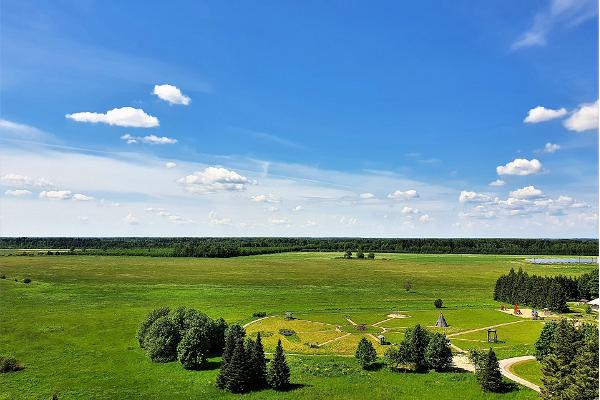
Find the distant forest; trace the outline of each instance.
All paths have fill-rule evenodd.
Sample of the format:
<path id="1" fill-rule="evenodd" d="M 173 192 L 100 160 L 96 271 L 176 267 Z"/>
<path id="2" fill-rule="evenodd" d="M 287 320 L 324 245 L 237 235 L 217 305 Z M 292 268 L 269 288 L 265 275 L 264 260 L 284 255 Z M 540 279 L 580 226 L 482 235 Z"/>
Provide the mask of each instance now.
<path id="1" fill-rule="evenodd" d="M 348 251 L 443 254 L 490 254 L 598 256 L 598 239 L 592 239 L 415 239 L 355 238 L 183 238 L 122 237 L 118 238 L 54 238 L 17 237 L 13 238 L 0 238 L 0 249 L 48 249 L 50 254 L 54 254 L 53 250 L 70 250 L 59 254 L 78 254 L 115 255 L 185 257 L 229 257 L 297 251 Z"/>

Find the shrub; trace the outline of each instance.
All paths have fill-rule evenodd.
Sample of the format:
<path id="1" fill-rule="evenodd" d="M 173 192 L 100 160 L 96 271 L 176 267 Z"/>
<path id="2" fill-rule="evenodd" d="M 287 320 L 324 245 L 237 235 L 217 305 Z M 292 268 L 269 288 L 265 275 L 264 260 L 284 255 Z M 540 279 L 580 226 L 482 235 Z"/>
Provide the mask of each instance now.
<path id="1" fill-rule="evenodd" d="M 0 373 L 4 373 L 16 371 L 17 371 L 23 368 L 21 366 L 14 357 L 2 356 L 0 356 Z"/>
<path id="2" fill-rule="evenodd" d="M 412 288 L 413 286 L 411 281 L 405 281 L 403 286 L 406 291 L 409 292 Z"/>
<path id="3" fill-rule="evenodd" d="M 377 355 L 375 349 L 370 341 L 363 337 L 358 344 L 355 356 L 361 365 L 364 370 L 371 364 L 376 361 L 376 357 Z"/>
<path id="4" fill-rule="evenodd" d="M 25 278 L 23 281 L 23 283 L 27 284 L 31 283 L 31 279 L 29 278 Z"/>
<path id="5" fill-rule="evenodd" d="M 448 370 L 452 364 L 452 353 L 450 347 L 450 343 L 446 336 L 440 333 L 433 333 L 430 337 L 429 342 L 425 351 L 425 359 L 429 368 L 434 368 L 437 372 Z"/>
<path id="6" fill-rule="evenodd" d="M 358 250 L 357 253 L 357 258 L 360 259 L 364 259 L 365 257 L 364 252 L 362 250 Z"/>
<path id="7" fill-rule="evenodd" d="M 369 252 L 371 253 L 368 253 L 368 258 L 372 260 L 375 259 L 375 254 L 373 252 Z"/>
<path id="8" fill-rule="evenodd" d="M 584 309 L 585 314 L 591 314 L 592 312 L 592 307 L 588 304 L 587 303 Z"/>
<path id="9" fill-rule="evenodd" d="M 5 274 L 1 274 L 0 277 L 0 279 L 6 279 L 6 275 Z"/>
<path id="10" fill-rule="evenodd" d="M 148 314 L 146 318 L 142 323 L 139 328 L 136 336 L 138 340 L 140 347 L 144 348 L 144 344 L 146 335 L 148 331 L 151 326 L 157 319 L 161 317 L 168 316 L 171 310 L 167 307 L 155 309 Z"/>
<path id="11" fill-rule="evenodd" d="M 348 252 L 347 250 L 344 254 L 344 258 L 348 259 L 352 258 L 352 252 L 348 250 Z"/>
<path id="12" fill-rule="evenodd" d="M 167 362 L 174 361 L 177 357 L 177 346 L 180 339 L 179 333 L 175 324 L 168 316 L 162 316 L 152 323 L 145 336 L 144 347 L 152 361 L 157 362 Z"/>
<path id="13" fill-rule="evenodd" d="M 443 301 L 439 298 L 434 301 L 434 306 L 437 308 L 442 308 L 443 304 Z"/>
<path id="14" fill-rule="evenodd" d="M 186 369 L 198 370 L 204 368 L 207 364 L 207 358 L 209 353 L 210 345 L 208 334 L 204 329 L 193 327 L 188 330 L 182 338 L 177 347 L 177 356 L 183 367 Z"/>
<path id="15" fill-rule="evenodd" d="M 259 311 L 261 312 L 255 312 L 253 313 L 253 317 L 260 318 L 264 317 L 268 314 L 265 312 Z"/>
<path id="16" fill-rule="evenodd" d="M 410 356 L 408 352 L 407 346 L 401 344 L 398 346 L 394 346 L 387 349 L 384 355 L 384 359 L 387 366 L 391 369 L 399 369 L 400 367 L 409 363 Z"/>

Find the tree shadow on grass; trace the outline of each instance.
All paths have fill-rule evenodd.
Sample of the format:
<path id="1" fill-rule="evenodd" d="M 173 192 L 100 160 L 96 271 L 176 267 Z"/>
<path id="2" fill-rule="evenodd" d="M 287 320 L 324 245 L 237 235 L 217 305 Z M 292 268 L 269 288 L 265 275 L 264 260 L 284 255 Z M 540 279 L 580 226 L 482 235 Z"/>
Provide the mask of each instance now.
<path id="1" fill-rule="evenodd" d="M 378 371 L 382 369 L 385 365 L 384 363 L 380 362 L 376 362 L 364 367 L 364 370 L 369 371 Z"/>
<path id="2" fill-rule="evenodd" d="M 213 361 L 209 360 L 206 364 L 207 365 L 203 366 L 202 370 L 215 370 L 220 368 L 221 364 L 221 362 L 219 361 Z"/>

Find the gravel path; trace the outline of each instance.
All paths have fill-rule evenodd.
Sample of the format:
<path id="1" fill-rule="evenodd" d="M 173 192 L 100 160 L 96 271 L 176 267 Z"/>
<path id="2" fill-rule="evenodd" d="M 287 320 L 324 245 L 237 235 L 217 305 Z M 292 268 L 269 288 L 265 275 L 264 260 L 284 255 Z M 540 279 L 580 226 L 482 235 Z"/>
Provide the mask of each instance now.
<path id="1" fill-rule="evenodd" d="M 510 371 L 510 367 L 516 364 L 524 361 L 535 360 L 535 356 L 521 356 L 500 360 L 499 359 L 500 368 L 502 375 L 511 380 L 538 392 L 540 392 L 540 387 L 514 374 Z"/>

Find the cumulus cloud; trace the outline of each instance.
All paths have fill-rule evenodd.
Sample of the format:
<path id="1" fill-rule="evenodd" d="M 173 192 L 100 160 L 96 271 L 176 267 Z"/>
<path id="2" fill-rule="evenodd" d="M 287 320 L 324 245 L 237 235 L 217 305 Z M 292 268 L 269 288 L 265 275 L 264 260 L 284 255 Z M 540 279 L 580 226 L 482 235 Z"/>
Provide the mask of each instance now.
<path id="1" fill-rule="evenodd" d="M 131 225 L 135 225 L 139 224 L 139 219 L 136 217 L 130 212 L 124 217 L 124 221 L 129 224 Z"/>
<path id="2" fill-rule="evenodd" d="M 290 221 L 284 218 L 280 218 L 282 219 L 271 219 L 270 222 L 271 224 L 276 225 L 288 225 Z"/>
<path id="3" fill-rule="evenodd" d="M 166 101 L 170 103 L 170 104 L 189 105 L 191 101 L 190 97 L 183 95 L 180 89 L 173 85 L 167 84 L 163 84 L 161 85 L 155 85 L 154 88 L 153 93 L 161 99 Z"/>
<path id="4" fill-rule="evenodd" d="M 175 144 L 178 142 L 177 139 L 165 137 L 160 137 L 155 135 L 139 136 L 133 136 L 129 134 L 123 134 L 120 138 L 126 141 L 127 144 L 145 143 L 155 145 L 171 144 Z"/>
<path id="5" fill-rule="evenodd" d="M 471 191 L 466 191 L 462 190 L 459 196 L 459 203 L 488 203 L 497 201 L 497 198 L 489 194 L 482 193 L 478 193 Z"/>
<path id="6" fill-rule="evenodd" d="M 209 224 L 214 225 L 231 225 L 231 219 L 227 218 L 220 218 L 218 215 L 215 211 L 211 211 L 208 216 L 209 218 Z"/>
<path id="7" fill-rule="evenodd" d="M 268 203 L 280 203 L 280 198 L 276 197 L 271 194 L 262 194 L 254 196 L 251 197 L 251 201 L 255 202 Z"/>
<path id="8" fill-rule="evenodd" d="M 504 186 L 506 183 L 505 181 L 500 179 L 497 179 L 489 183 L 489 186 L 498 187 Z"/>
<path id="9" fill-rule="evenodd" d="M 375 198 L 375 195 L 371 193 L 367 192 L 366 193 L 362 193 L 358 196 L 362 199 L 371 199 Z"/>
<path id="10" fill-rule="evenodd" d="M 72 196 L 72 198 L 73 200 L 78 201 L 90 201 L 94 200 L 94 197 L 93 197 L 78 193 L 77 193 Z"/>
<path id="11" fill-rule="evenodd" d="M 175 168 L 178 165 L 174 162 L 166 162 L 165 165 L 166 168 L 169 169 Z"/>
<path id="12" fill-rule="evenodd" d="M 88 112 L 79 112 L 70 114 L 66 114 L 66 118 L 79 122 L 96 123 L 104 123 L 110 125 L 125 127 L 150 128 L 159 126 L 159 121 L 156 117 L 146 114 L 142 109 L 138 109 L 131 107 L 123 107 L 121 108 L 115 108 L 104 113 Z"/>
<path id="13" fill-rule="evenodd" d="M 520 199 L 526 199 L 537 198 L 543 196 L 543 192 L 533 186 L 527 186 L 520 189 L 513 191 L 510 192 L 509 196 L 512 197 Z"/>
<path id="14" fill-rule="evenodd" d="M 538 106 L 529 110 L 528 114 L 524 120 L 525 123 L 537 123 L 547 121 L 565 116 L 567 114 L 567 110 L 565 108 L 555 109 L 549 109 L 542 106 Z"/>
<path id="15" fill-rule="evenodd" d="M 433 221 L 433 218 L 428 215 L 429 214 L 425 214 L 419 217 L 419 222 L 423 223 L 427 223 Z"/>
<path id="16" fill-rule="evenodd" d="M 71 191 L 67 190 L 60 190 L 54 191 L 50 190 L 52 191 L 42 191 L 39 195 L 40 198 L 43 198 L 53 200 L 63 200 L 71 198 Z"/>
<path id="17" fill-rule="evenodd" d="M 25 186 L 32 187 L 42 187 L 46 188 L 55 186 L 51 182 L 44 178 L 34 178 L 18 174 L 10 173 L 11 174 L 6 174 L 0 177 L 0 183 L 7 186 L 16 187 L 21 187 Z"/>
<path id="18" fill-rule="evenodd" d="M 202 171 L 198 171 L 184 177 L 180 178 L 177 182 L 182 185 L 189 192 L 202 194 L 213 193 L 220 191 L 241 191 L 245 190 L 247 185 L 252 183 L 249 179 L 231 170 L 220 167 L 207 167 Z"/>
<path id="19" fill-rule="evenodd" d="M 406 206 L 402 208 L 401 213 L 406 214 L 415 214 L 419 213 L 419 211 L 418 209 Z"/>
<path id="20" fill-rule="evenodd" d="M 460 218 L 489 219 L 497 218 L 497 212 L 484 205 L 479 205 L 474 207 L 471 211 L 464 212 L 460 212 L 459 215 Z"/>
<path id="21" fill-rule="evenodd" d="M 535 159 L 530 160 L 524 159 L 516 159 L 503 166 L 498 166 L 496 169 L 498 175 L 512 175 L 523 176 L 540 173 L 542 170 L 542 165 L 539 160 Z"/>
<path id="22" fill-rule="evenodd" d="M 554 153 L 560 150 L 561 146 L 557 144 L 554 144 L 549 142 L 545 144 L 543 151 L 545 153 Z"/>
<path id="23" fill-rule="evenodd" d="M 564 122 L 564 126 L 571 131 L 580 132 L 598 129 L 598 120 L 599 116 L 598 111 L 598 100 L 593 103 L 581 104 Z"/>
<path id="24" fill-rule="evenodd" d="M 18 189 L 14 190 L 9 190 L 5 191 L 5 195 L 15 197 L 25 197 L 31 195 L 32 193 L 31 191 L 22 189 Z"/>
<path id="25" fill-rule="evenodd" d="M 398 200 L 406 200 L 415 198 L 419 198 L 419 195 L 416 190 L 409 190 L 403 191 L 397 190 L 389 194 L 388 195 L 387 197 L 391 199 Z"/>

